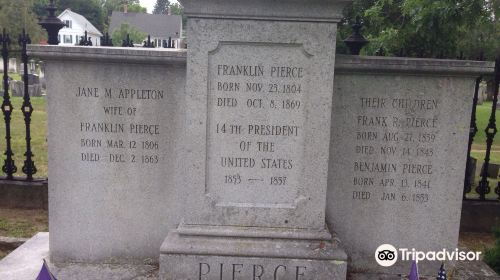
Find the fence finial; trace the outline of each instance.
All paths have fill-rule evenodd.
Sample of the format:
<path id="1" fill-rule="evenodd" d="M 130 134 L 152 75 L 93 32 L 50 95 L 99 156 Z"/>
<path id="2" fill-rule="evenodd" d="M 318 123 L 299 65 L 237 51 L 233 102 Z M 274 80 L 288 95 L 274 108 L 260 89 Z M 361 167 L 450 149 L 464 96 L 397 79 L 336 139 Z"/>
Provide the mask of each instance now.
<path id="1" fill-rule="evenodd" d="M 84 33 L 84 36 L 81 36 L 81 38 L 79 42 L 79 45 L 82 46 L 91 46 L 93 45 L 90 37 L 88 37 L 88 34 L 86 30 Z"/>
<path id="2" fill-rule="evenodd" d="M 133 42 L 134 41 L 130 40 L 130 38 L 129 34 L 127 34 L 125 39 L 122 42 L 122 47 L 134 47 Z"/>
<path id="3" fill-rule="evenodd" d="M 49 14 L 46 18 L 40 20 L 39 24 L 47 31 L 48 35 L 48 44 L 51 45 L 58 45 L 59 43 L 58 36 L 59 30 L 65 26 L 65 25 L 56 15 L 55 17 L 55 12 L 57 8 L 55 4 L 54 5 L 54 0 L 50 0 L 49 4 L 46 8 Z"/>
<path id="4" fill-rule="evenodd" d="M 155 46 L 153 42 L 151 41 L 151 37 L 149 34 L 146 41 L 144 41 L 144 43 L 143 47 L 148 48 L 154 48 Z"/>
<path id="5" fill-rule="evenodd" d="M 113 46 L 112 40 L 107 32 L 105 35 L 101 37 L 100 42 L 101 42 L 101 46 L 111 46 L 109 47 Z"/>
<path id="6" fill-rule="evenodd" d="M 346 44 L 349 49 L 351 54 L 354 55 L 359 55 L 360 51 L 365 45 L 369 43 L 369 41 L 361 34 L 360 30 L 361 30 L 363 26 L 361 20 L 361 19 L 358 15 L 355 22 L 352 26 L 353 34 L 343 41 Z"/>

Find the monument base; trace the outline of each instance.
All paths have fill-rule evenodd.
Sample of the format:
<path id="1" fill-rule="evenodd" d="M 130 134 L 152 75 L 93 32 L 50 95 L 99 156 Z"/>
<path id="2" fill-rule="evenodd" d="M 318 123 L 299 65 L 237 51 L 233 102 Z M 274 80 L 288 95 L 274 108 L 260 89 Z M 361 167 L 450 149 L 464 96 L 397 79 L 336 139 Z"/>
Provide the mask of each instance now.
<path id="1" fill-rule="evenodd" d="M 330 279 L 346 279 L 347 265 L 347 256 L 327 230 L 313 232 L 311 231 L 290 229 L 216 226 L 196 226 L 180 225 L 178 229 L 170 233 L 161 246 L 160 263 L 160 280 L 209 280 L 213 279 L 222 280 L 250 279 L 261 280 L 279 280 L 292 279 L 297 280 Z"/>

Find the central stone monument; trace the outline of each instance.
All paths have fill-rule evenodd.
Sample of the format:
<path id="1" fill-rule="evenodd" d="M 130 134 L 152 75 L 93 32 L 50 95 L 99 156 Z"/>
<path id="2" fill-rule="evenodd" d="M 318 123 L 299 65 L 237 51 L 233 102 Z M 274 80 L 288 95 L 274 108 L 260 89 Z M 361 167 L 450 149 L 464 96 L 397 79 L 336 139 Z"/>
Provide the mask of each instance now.
<path id="1" fill-rule="evenodd" d="M 185 127 L 183 145 L 178 149 L 179 175 L 176 180 L 178 187 L 186 191 L 184 219 L 177 229 L 169 233 L 161 247 L 160 274 L 161 279 L 346 279 L 347 255 L 335 242 L 325 224 L 325 213 L 337 23 L 341 18 L 342 9 L 350 0 L 273 1 L 219 0 L 183 0 L 183 4 L 188 18 L 188 46 Z"/>

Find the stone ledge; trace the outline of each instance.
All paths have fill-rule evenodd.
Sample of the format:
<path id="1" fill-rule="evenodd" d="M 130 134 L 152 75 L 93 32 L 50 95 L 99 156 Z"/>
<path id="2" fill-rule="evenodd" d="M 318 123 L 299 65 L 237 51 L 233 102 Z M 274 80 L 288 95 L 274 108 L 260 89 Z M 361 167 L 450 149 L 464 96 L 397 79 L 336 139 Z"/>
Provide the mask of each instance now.
<path id="1" fill-rule="evenodd" d="M 14 250 L 23 244 L 28 240 L 30 239 L 26 238 L 22 238 L 8 237 L 0 236 L 0 249 L 5 250 Z"/>
<path id="2" fill-rule="evenodd" d="M 106 62 L 131 63 L 155 65 L 172 64 L 179 64 L 184 65 L 186 62 L 187 49 L 149 48 L 107 47 L 100 47 L 64 46 L 30 45 L 28 45 L 28 55 L 43 59 L 47 59 L 64 61 L 68 60 L 77 61 L 93 61 Z"/>
<path id="3" fill-rule="evenodd" d="M 26 242 L 10 254 L 0 261 L 0 279 L 5 280 L 34 280 L 37 276 L 42 266 L 43 259 L 46 260 L 52 273 L 59 279 L 84 280 L 100 280 L 104 279 L 111 280 L 127 279 L 136 280 L 158 280 L 158 267 L 155 265 L 138 265 L 126 264 L 122 265 L 100 264 L 88 264 L 74 263 L 56 264 L 49 262 L 49 233 L 45 232 L 40 232 Z"/>
<path id="4" fill-rule="evenodd" d="M 48 185 L 47 180 L 25 181 L 27 180 L 0 180 L 0 208 L 9 208 L 32 209 L 41 209 L 48 210 Z"/>
<path id="5" fill-rule="evenodd" d="M 353 0 L 311 0 L 307 1 L 285 0 L 276 1 L 262 0 L 252 0 L 254 1 L 240 0 L 223 1 L 219 0 L 181 0 L 185 13 L 188 17 L 195 18 L 238 19 L 268 20 L 277 21 L 297 21 L 320 22 L 339 22 L 342 18 L 342 8 Z"/>
<path id="6" fill-rule="evenodd" d="M 352 73 L 357 73 L 364 72 L 372 75 L 380 73 L 394 73 L 417 74 L 433 74 L 443 76 L 467 76 L 494 75 L 494 62 L 457 60 L 418 58 L 394 57 L 361 56 L 345 55 L 337 55 L 335 66 L 335 74 Z"/>

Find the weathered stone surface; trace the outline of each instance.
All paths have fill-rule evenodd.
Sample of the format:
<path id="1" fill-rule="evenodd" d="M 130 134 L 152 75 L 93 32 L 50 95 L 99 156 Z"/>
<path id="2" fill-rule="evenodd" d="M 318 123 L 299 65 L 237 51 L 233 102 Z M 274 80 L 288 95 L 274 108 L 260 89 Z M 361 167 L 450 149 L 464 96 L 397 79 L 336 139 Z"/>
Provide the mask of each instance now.
<path id="1" fill-rule="evenodd" d="M 165 280 L 181 279 L 186 280 L 192 280 L 247 279 L 260 279 L 264 280 L 283 279 L 299 279 L 304 280 L 327 279 L 345 279 L 345 275 L 347 270 L 347 263 L 339 261 L 327 260 L 295 259 L 285 258 L 264 258 L 211 256 L 179 255 L 162 255 L 160 261 L 169 264 L 160 270 L 160 279 Z M 317 277 L 321 274 L 321 278 Z"/>
<path id="2" fill-rule="evenodd" d="M 185 73 L 185 52 L 161 49 L 143 50 L 115 48 L 30 46 L 30 53 L 43 59 L 46 64 L 47 89 L 50 93 L 48 98 L 49 146 L 49 222 L 51 259 L 56 262 L 68 262 L 73 261 L 95 263 L 141 262 L 145 259 L 158 260 L 158 250 L 167 232 L 176 227 L 183 213 L 180 209 L 182 189 L 173 184 L 173 176 L 178 164 L 175 159 L 175 144 L 178 138 L 180 126 L 177 117 L 183 109 L 180 101 L 184 95 Z"/>
<path id="3" fill-rule="evenodd" d="M 158 270 L 157 266 L 146 264 L 131 265 L 91 264 L 72 263 L 64 264 L 54 264 L 49 261 L 49 233 L 43 232 L 37 234 L 6 257 L 0 261 L 0 278 L 3 280 L 32 280 L 37 278 L 45 258 L 49 267 L 54 276 L 59 279 L 84 280 L 101 280 L 103 279 L 110 280 L 114 279 L 119 280 L 123 279 L 144 280 L 158 280 Z"/>
<path id="4" fill-rule="evenodd" d="M 476 76 L 494 71 L 492 63 L 398 58 L 341 57 L 337 62 L 332 120 L 332 131 L 327 212 L 327 220 L 342 241 L 350 258 L 349 266 L 352 272 L 375 272 L 391 274 L 405 274 L 409 272 L 410 263 L 398 261 L 394 266 L 387 268 L 378 265 L 374 257 L 377 246 L 390 243 L 397 248 L 408 248 L 426 252 L 447 249 L 454 251 L 457 245 L 470 118 Z M 431 263 L 419 262 L 420 274 L 433 275 L 439 269 L 440 261 Z"/>
<path id="5" fill-rule="evenodd" d="M 161 248 L 160 273 L 164 279 L 194 278 L 193 269 L 202 261 L 210 265 L 223 260 L 228 266 L 242 262 L 242 276 L 251 277 L 253 272 L 247 268 L 258 261 L 266 264 L 265 271 L 273 270 L 272 266 L 310 264 L 311 273 L 303 279 L 345 279 L 345 255 L 341 249 L 332 245 L 329 234 L 315 237 L 313 243 L 303 236 L 312 236 L 325 229 L 325 213 L 331 109 L 335 55 L 336 22 L 340 19 L 340 7 L 347 1 L 313 1 L 309 3 L 294 1 L 271 2 L 267 1 L 183 1 L 188 17 L 189 48 L 186 90 L 186 122 L 181 169 L 176 184 L 190 194 L 186 199 L 187 209 L 183 225 L 175 232 L 169 234 Z M 311 254 L 318 244 L 323 244 L 321 262 Z M 297 231 L 302 233 L 282 240 L 275 236 Z M 330 9 L 336 10 L 327 19 L 321 17 Z M 288 270 L 285 279 L 299 277 Z M 221 276 L 207 274 L 206 280 Z M 311 11 L 322 11 L 317 16 Z M 266 280 L 274 275 L 265 274 Z M 185 229 L 197 227 L 196 231 Z M 283 255 L 275 256 L 277 250 Z M 178 250 L 187 247 L 188 251 Z"/>
<path id="6" fill-rule="evenodd" d="M 43 259 L 49 257 L 49 243 L 48 245 L 49 233 L 37 233 L 36 235 L 0 261 L 0 279 L 9 280 L 24 280 L 35 279 L 43 264 Z"/>
<path id="7" fill-rule="evenodd" d="M 325 230 L 316 232 L 312 235 L 310 231 L 297 230 L 254 228 L 216 227 L 204 228 L 181 225 L 178 230 L 170 233 L 161 248 L 160 267 L 160 279 L 324 279 L 344 279 L 347 267 L 347 257 L 343 250 L 339 249 L 338 244 L 326 238 L 330 234 Z"/>
<path id="8" fill-rule="evenodd" d="M 288 0 L 275 1 L 259 0 L 250 1 L 242 0 L 227 1 L 207 0 L 200 1 L 198 0 L 181 0 L 184 7 L 186 15 L 192 18 L 198 17 L 202 18 L 237 19 L 248 19 L 278 21 L 289 21 L 338 22 L 343 18 L 342 11 L 343 7 L 353 0 L 335 0 L 331 1 L 317 0 L 311 0 L 307 1 L 307 8 L 302 1 Z"/>
<path id="9" fill-rule="evenodd" d="M 180 173 L 178 185 L 191 194 L 186 201 L 191 210 L 185 218 L 186 224 L 319 228 L 323 228 L 328 154 L 323 151 L 328 150 L 331 100 L 335 51 L 333 47 L 336 33 L 336 25 L 331 23 L 206 19 L 190 18 L 189 31 L 189 46 L 186 109 L 186 128 L 183 161 L 185 172 Z M 222 166 L 227 158 L 243 158 L 241 165 Z M 257 142 L 266 142 L 275 145 L 271 151 L 259 146 Z M 271 182 L 272 177 L 286 177 L 286 182 Z M 241 182 L 231 183 L 229 176 L 239 175 Z M 238 73 L 237 66 L 248 66 L 247 73 Z M 287 68 L 295 71 L 287 76 Z M 247 83 L 258 88 L 247 88 Z M 287 131 L 276 132 L 279 127 Z M 242 142 L 251 142 L 248 147 Z M 228 103 L 218 103 L 221 99 Z M 222 131 L 224 123 L 226 133 Z M 294 102 L 294 107 L 287 101 Z"/>

